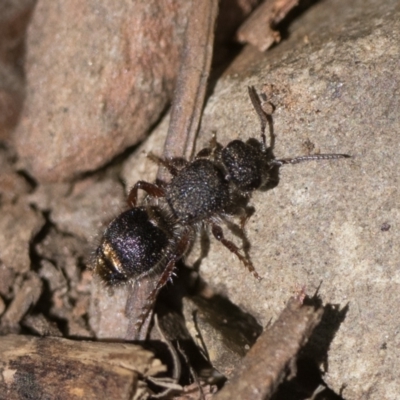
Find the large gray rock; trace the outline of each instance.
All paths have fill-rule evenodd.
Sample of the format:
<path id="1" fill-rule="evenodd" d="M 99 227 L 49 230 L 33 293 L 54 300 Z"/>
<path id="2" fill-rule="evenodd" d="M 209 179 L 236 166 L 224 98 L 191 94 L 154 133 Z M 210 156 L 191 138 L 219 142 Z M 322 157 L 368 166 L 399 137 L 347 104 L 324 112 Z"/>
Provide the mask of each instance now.
<path id="1" fill-rule="evenodd" d="M 275 154 L 277 158 L 305 154 L 310 147 L 322 153 L 335 152 L 352 154 L 351 160 L 313 162 L 281 168 L 279 185 L 271 191 L 255 193 L 251 201 L 256 210 L 246 226 L 252 260 L 263 280 L 259 282 L 221 245 L 213 241 L 209 255 L 201 264 L 200 273 L 207 282 L 257 318 L 264 325 L 276 317 L 293 291 L 303 286 L 312 295 L 322 282 L 319 293 L 323 301 L 348 310 L 330 345 L 327 361 L 329 368 L 324 377 L 330 387 L 347 399 L 396 399 L 399 394 L 400 342 L 399 327 L 400 279 L 399 249 L 400 197 L 399 135 L 400 130 L 399 67 L 400 4 L 396 1 L 376 2 L 334 0 L 317 4 L 292 25 L 289 40 L 264 55 L 247 47 L 219 81 L 205 109 L 198 148 L 207 143 L 212 131 L 216 131 L 220 142 L 224 144 L 235 138 L 245 139 L 259 136 L 259 122 L 246 93 L 248 85 L 255 85 L 258 90 L 266 92 L 276 108 L 273 118 L 276 137 Z M 226 231 L 228 237 L 237 243 L 238 239 Z"/>

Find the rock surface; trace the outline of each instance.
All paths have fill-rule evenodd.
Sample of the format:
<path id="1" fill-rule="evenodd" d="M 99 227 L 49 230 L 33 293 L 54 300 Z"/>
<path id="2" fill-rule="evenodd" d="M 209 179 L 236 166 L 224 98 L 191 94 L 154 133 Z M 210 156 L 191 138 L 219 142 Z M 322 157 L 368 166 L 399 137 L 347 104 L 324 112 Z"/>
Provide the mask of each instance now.
<path id="1" fill-rule="evenodd" d="M 154 124 L 170 99 L 179 63 L 180 49 L 186 24 L 185 17 L 189 3 L 181 0 L 171 1 L 134 2 L 116 3 L 111 1 L 99 3 L 94 1 L 83 4 L 79 1 L 67 2 L 38 2 L 28 34 L 27 77 L 28 83 L 26 105 L 23 117 L 16 133 L 15 141 L 18 151 L 32 175 L 40 181 L 56 181 L 67 180 L 85 171 L 96 169 L 141 139 L 152 124 Z"/>
<path id="2" fill-rule="evenodd" d="M 257 137 L 259 133 L 258 119 L 246 94 L 246 86 L 252 85 L 267 93 L 276 110 L 273 116 L 276 137 L 275 154 L 277 158 L 305 154 L 310 146 L 322 153 L 350 153 L 353 159 L 347 160 L 313 162 L 281 168 L 279 185 L 271 191 L 255 193 L 251 201 L 256 210 L 246 226 L 252 259 L 263 281 L 258 283 L 233 256 L 228 264 L 229 252 L 217 243 L 212 243 L 208 258 L 201 264 L 200 273 L 206 281 L 254 316 L 264 325 L 276 317 L 284 302 L 297 287 L 305 286 L 308 293 L 314 293 L 320 285 L 319 294 L 324 302 L 348 310 L 329 346 L 327 363 L 329 368 L 323 377 L 330 387 L 347 399 L 396 399 L 400 391 L 398 372 L 400 365 L 398 323 L 400 315 L 396 304 L 400 303 L 399 234 L 400 215 L 399 202 L 400 168 L 398 164 L 400 123 L 399 68 L 400 7 L 398 2 L 357 1 L 349 3 L 341 0 L 318 4 L 292 25 L 289 40 L 264 55 L 247 47 L 219 81 L 205 109 L 199 142 L 206 145 L 212 131 L 216 131 L 220 142 L 224 144 L 235 138 Z"/>

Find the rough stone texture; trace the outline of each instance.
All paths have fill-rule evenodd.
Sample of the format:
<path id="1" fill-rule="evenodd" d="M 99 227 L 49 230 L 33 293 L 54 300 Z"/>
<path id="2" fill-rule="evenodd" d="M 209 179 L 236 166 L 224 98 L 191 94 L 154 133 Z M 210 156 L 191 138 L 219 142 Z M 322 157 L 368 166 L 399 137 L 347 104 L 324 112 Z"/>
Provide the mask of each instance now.
<path id="1" fill-rule="evenodd" d="M 257 337 L 261 334 L 262 328 L 256 322 L 254 318 L 244 313 L 237 307 L 233 305 L 227 300 L 217 296 L 209 300 L 201 296 L 183 298 L 183 304 L 182 311 L 185 318 L 186 326 L 192 337 L 196 341 L 198 346 L 206 351 L 209 360 L 215 368 L 229 378 L 247 352 L 255 342 Z"/>
<path id="2" fill-rule="evenodd" d="M 50 228 L 45 238 L 39 243 L 35 245 L 34 250 L 41 259 L 39 273 L 40 278 L 46 283 L 46 286 L 49 290 L 46 297 L 47 303 L 50 307 L 50 315 L 52 321 L 64 321 L 67 325 L 60 325 L 64 327 L 63 333 L 68 336 L 87 337 L 92 337 L 93 335 L 87 327 L 87 315 L 89 307 L 90 294 L 91 274 L 90 270 L 83 270 L 85 263 L 89 264 L 90 252 L 95 245 L 88 245 L 87 241 L 83 239 L 72 235 L 57 231 L 55 228 Z M 35 327 L 28 320 L 28 324 L 24 319 L 24 325 L 26 325 L 35 332 Z"/>
<path id="3" fill-rule="evenodd" d="M 109 179 L 105 179 L 99 182 L 95 182 L 91 179 L 80 182 L 74 186 L 72 193 L 68 196 L 59 200 L 57 204 L 53 204 L 53 210 L 50 218 L 57 226 L 61 230 L 85 239 L 90 243 L 94 241 L 94 237 L 103 229 L 109 221 L 125 209 L 125 198 L 122 186 L 116 181 Z"/>
<path id="4" fill-rule="evenodd" d="M 6 306 L 4 301 L 0 296 L 0 317 L 3 314 L 6 308 Z"/>
<path id="5" fill-rule="evenodd" d="M 125 315 L 125 308 L 129 292 L 129 286 L 123 286 L 108 290 L 103 283 L 97 279 L 93 279 L 91 289 L 91 297 L 89 313 L 89 321 L 91 329 L 95 332 L 96 338 L 106 339 L 123 340 L 126 336 L 129 322 Z"/>
<path id="6" fill-rule="evenodd" d="M 397 305 L 400 301 L 399 227 L 400 221 L 399 200 L 400 168 L 398 164 L 400 120 L 399 73 L 400 6 L 397 1 L 375 2 L 334 0 L 317 4 L 291 26 L 290 39 L 265 55 L 247 47 L 216 85 L 215 91 L 205 110 L 198 149 L 209 140 L 212 131 L 216 131 L 220 142 L 224 144 L 237 137 L 244 138 L 259 135 L 259 122 L 247 96 L 246 87 L 252 85 L 267 92 L 276 108 L 273 118 L 276 137 L 275 154 L 278 158 L 304 154 L 312 146 L 316 151 L 350 153 L 354 158 L 347 160 L 305 163 L 281 168 L 279 185 L 271 191 L 255 193 L 251 201 L 257 210 L 246 225 L 252 259 L 263 280 L 260 284 L 220 244 L 212 242 L 208 258 L 201 263 L 200 273 L 205 280 L 258 319 L 264 325 L 276 317 L 283 304 L 295 289 L 305 285 L 308 293 L 313 293 L 322 282 L 319 292 L 324 302 L 349 307 L 346 316 L 331 344 L 327 360 L 329 368 L 324 377 L 330 387 L 347 399 L 397 399 L 400 392 L 398 373 L 400 367 L 398 323 L 400 315 Z"/>
<path id="7" fill-rule="evenodd" d="M 178 0 L 147 2 L 81 2 L 39 1 L 29 28 L 27 63 L 27 98 L 23 118 L 16 133 L 15 142 L 28 170 L 40 181 L 55 181 L 66 180 L 84 171 L 94 170 L 119 153 L 142 138 L 151 125 L 156 121 L 170 98 L 179 62 L 179 50 L 182 44 L 186 13 L 189 2 Z"/>
<path id="8" fill-rule="evenodd" d="M 6 267 L 12 269 L 16 272 L 21 273 L 26 272 L 30 269 L 31 263 L 29 247 L 30 242 L 39 231 L 44 224 L 44 219 L 41 214 L 36 211 L 31 209 L 26 203 L 21 201 L 14 204 L 7 204 L 3 205 L 0 216 L 0 259 Z M 23 229 L 21 229 L 21 224 L 23 224 Z"/>
<path id="9" fill-rule="evenodd" d="M 5 265 L 4 263 L 0 262 L 0 274 L 1 278 L 0 283 L 0 294 L 3 298 L 8 299 L 9 299 L 13 297 L 13 286 L 15 281 L 16 273 L 11 267 Z"/>
<path id="10" fill-rule="evenodd" d="M 15 127 L 22 109 L 24 93 L 24 86 L 21 77 L 17 75 L 11 67 L 0 62 L 0 139 L 5 140 L 9 138 L 11 130 Z"/>
<path id="11" fill-rule="evenodd" d="M 154 181 L 159 166 L 149 159 L 147 155 L 152 152 L 156 155 L 161 156 L 164 142 L 167 134 L 169 121 L 169 114 L 167 114 L 153 131 L 151 135 L 124 163 L 121 174 L 122 178 L 125 183 L 126 191 L 127 195 L 129 191 L 138 180 Z M 139 196 L 143 196 L 143 193 L 139 192 Z"/>
<path id="12" fill-rule="evenodd" d="M 28 312 L 28 310 L 34 306 L 42 293 L 42 288 L 43 286 L 42 282 L 35 272 L 30 272 L 27 279 L 22 284 L 10 305 L 8 306 L 7 310 L 1 320 L 1 334 L 10 333 L 15 333 L 19 332 L 19 323 L 24 315 Z"/>

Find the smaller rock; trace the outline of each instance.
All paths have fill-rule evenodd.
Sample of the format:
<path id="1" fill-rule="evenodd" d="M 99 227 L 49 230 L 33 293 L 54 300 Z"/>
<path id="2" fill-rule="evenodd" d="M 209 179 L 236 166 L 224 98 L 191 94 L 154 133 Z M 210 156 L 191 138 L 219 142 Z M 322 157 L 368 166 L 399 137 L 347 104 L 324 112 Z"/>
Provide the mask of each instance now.
<path id="1" fill-rule="evenodd" d="M 27 272 L 30 268 L 31 262 L 29 253 L 29 249 L 31 241 L 44 225 L 45 221 L 42 215 L 28 206 L 22 199 L 15 204 L 4 204 L 0 216 L 0 258 L 6 267 L 13 268 L 15 272 L 22 273 Z M 20 228 L 23 223 L 23 229 Z"/>
<path id="2" fill-rule="evenodd" d="M 13 300 L 7 309 L 1 320 L 1 328 L 2 334 L 13 333 L 19 333 L 19 323 L 25 314 L 38 300 L 42 292 L 42 282 L 36 273 L 30 272 L 27 280 L 24 281 L 20 289 L 16 294 Z"/>
<path id="3" fill-rule="evenodd" d="M 50 290 L 53 291 L 58 289 L 67 287 L 67 282 L 64 276 L 61 271 L 54 266 L 50 261 L 44 259 L 41 262 L 41 267 L 39 271 L 39 276 L 43 279 L 47 281 Z"/>
<path id="4" fill-rule="evenodd" d="M 125 313 L 125 309 L 129 293 L 129 285 L 120 286 L 109 290 L 97 279 L 92 280 L 92 291 L 89 315 L 89 323 L 91 328 L 95 333 L 96 338 L 101 339 L 125 339 L 129 321 Z"/>
<path id="5" fill-rule="evenodd" d="M 148 129 L 155 123 L 171 99 L 179 63 L 187 12 L 190 2 L 180 0 L 118 3 L 108 0 L 101 2 L 91 0 L 87 2 L 38 2 L 29 30 L 26 61 L 27 93 L 23 116 L 14 137 L 16 146 L 26 168 L 41 182 L 67 181 L 89 170 L 95 170 L 143 138 Z"/>
<path id="6" fill-rule="evenodd" d="M 42 313 L 37 315 L 26 315 L 22 322 L 23 326 L 29 329 L 35 333 L 41 336 L 62 336 L 62 334 L 55 323 L 50 322 Z"/>
<path id="7" fill-rule="evenodd" d="M 206 299 L 202 297 L 196 296 L 189 298 L 183 298 L 183 311 L 187 327 L 193 338 L 201 348 L 205 346 L 204 350 L 213 366 L 226 376 L 229 377 L 235 369 L 237 365 L 254 343 L 262 331 L 262 327 L 258 324 L 254 318 L 240 310 L 239 308 L 220 296 L 214 296 L 210 299 Z"/>
<path id="8" fill-rule="evenodd" d="M 84 239 L 90 243 L 105 225 L 105 223 L 109 221 L 122 211 L 125 207 L 125 196 L 122 185 L 110 179 L 94 182 L 90 179 L 79 182 L 74 187 L 70 196 L 59 199 L 57 206 L 54 207 L 50 217 L 52 221 L 61 231 L 70 233 Z"/>

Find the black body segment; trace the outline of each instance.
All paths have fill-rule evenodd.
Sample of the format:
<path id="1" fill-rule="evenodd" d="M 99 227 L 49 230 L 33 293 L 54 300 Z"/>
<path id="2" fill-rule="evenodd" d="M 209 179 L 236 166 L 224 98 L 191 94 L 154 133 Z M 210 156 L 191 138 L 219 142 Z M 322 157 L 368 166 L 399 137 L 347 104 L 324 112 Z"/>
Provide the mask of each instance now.
<path id="1" fill-rule="evenodd" d="M 161 263 L 166 255 L 166 250 L 169 241 L 165 232 L 150 221 L 146 208 L 142 207 L 136 207 L 122 213 L 110 223 L 104 234 L 100 245 L 97 250 L 96 256 L 97 260 L 97 269 L 100 276 L 111 285 L 125 282 L 131 279 L 137 279 L 150 273 L 157 265 Z"/>
<path id="2" fill-rule="evenodd" d="M 177 175 L 173 177 L 166 190 L 166 199 L 173 213 L 181 224 L 191 224 L 205 220 L 215 214 L 221 213 L 229 203 L 230 199 L 229 184 L 226 180 L 222 171 L 217 165 L 210 160 L 204 159 L 197 159 L 179 171 Z"/>
<path id="3" fill-rule="evenodd" d="M 253 146 L 240 140 L 231 141 L 222 151 L 221 154 L 222 161 L 228 172 L 230 181 L 235 184 L 238 189 L 244 191 L 253 191 L 260 187 L 263 182 L 263 176 L 268 169 L 265 161 L 265 154 L 261 152 L 261 149 Z"/>

